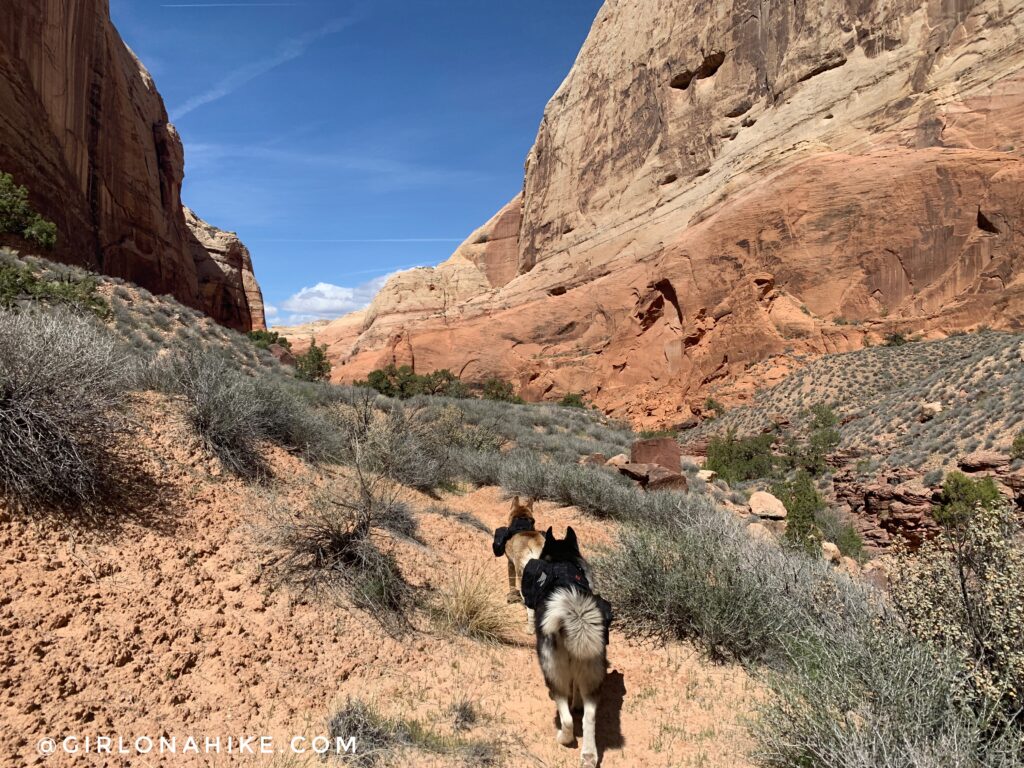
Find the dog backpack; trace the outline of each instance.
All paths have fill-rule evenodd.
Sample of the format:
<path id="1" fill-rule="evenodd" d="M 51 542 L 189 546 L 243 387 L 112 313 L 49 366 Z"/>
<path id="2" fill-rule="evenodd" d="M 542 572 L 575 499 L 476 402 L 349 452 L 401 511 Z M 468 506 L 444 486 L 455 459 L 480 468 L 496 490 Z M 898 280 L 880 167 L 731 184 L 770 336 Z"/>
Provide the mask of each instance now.
<path id="1" fill-rule="evenodd" d="M 574 562 L 549 562 L 538 559 L 532 559 L 526 565 L 521 576 L 521 591 L 524 603 L 528 609 L 535 610 L 544 601 L 549 593 L 558 588 L 567 588 L 592 595 L 601 613 L 604 622 L 605 640 L 607 645 L 609 630 L 613 619 L 612 606 L 608 601 L 593 593 L 583 570 Z"/>
<path id="2" fill-rule="evenodd" d="M 535 530 L 534 524 L 534 520 L 530 518 L 517 517 L 512 521 L 512 525 L 508 527 L 500 527 L 496 529 L 491 547 L 495 557 L 500 557 L 504 556 L 507 543 L 514 535 L 523 532 Z"/>

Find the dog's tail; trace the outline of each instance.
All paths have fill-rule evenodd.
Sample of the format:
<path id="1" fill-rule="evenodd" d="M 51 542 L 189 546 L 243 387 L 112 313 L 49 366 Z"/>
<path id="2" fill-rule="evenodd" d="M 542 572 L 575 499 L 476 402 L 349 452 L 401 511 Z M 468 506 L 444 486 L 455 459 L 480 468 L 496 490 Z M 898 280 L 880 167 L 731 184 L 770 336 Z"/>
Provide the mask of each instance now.
<path id="1" fill-rule="evenodd" d="M 541 627 L 542 633 L 546 635 L 561 634 L 570 655 L 581 660 L 597 658 L 603 654 L 605 646 L 605 636 L 604 619 L 599 606 L 592 595 L 572 589 L 561 588 L 554 591 L 547 601 Z"/>

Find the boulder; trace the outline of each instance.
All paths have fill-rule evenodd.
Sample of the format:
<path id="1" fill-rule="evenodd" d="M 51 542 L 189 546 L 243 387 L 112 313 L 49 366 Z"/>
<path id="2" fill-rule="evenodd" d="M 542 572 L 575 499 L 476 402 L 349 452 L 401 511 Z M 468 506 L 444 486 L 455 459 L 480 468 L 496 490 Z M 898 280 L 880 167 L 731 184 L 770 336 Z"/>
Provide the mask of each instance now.
<path id="1" fill-rule="evenodd" d="M 702 469 L 696 473 L 696 477 L 708 483 L 712 483 L 718 476 L 717 472 L 712 470 Z"/>
<path id="2" fill-rule="evenodd" d="M 647 480 L 644 486 L 648 491 L 659 490 L 675 490 L 684 492 L 689 490 L 686 476 L 680 473 L 665 468 L 655 464 L 648 473 Z"/>
<path id="3" fill-rule="evenodd" d="M 938 415 L 942 413 L 943 409 L 942 403 L 938 401 L 932 402 L 922 402 L 919 407 L 918 420 L 921 422 L 925 422 L 929 421 Z"/>
<path id="4" fill-rule="evenodd" d="M 678 473 L 681 469 L 681 452 L 679 443 L 672 437 L 646 439 L 636 441 L 631 445 L 630 459 L 632 463 L 654 464 Z"/>
<path id="5" fill-rule="evenodd" d="M 268 345 L 268 351 L 282 364 L 294 367 L 296 364 L 296 359 L 291 350 L 277 343 Z"/>
<path id="6" fill-rule="evenodd" d="M 656 465 L 643 464 L 628 462 L 617 466 L 618 471 L 630 478 L 642 484 L 646 484 L 650 473 L 654 469 Z"/>
<path id="7" fill-rule="evenodd" d="M 757 491 L 750 496 L 749 503 L 751 513 L 759 517 L 771 520 L 785 520 L 787 516 L 787 511 L 783 503 L 776 497 L 770 493 L 765 491 Z"/>
<path id="8" fill-rule="evenodd" d="M 822 556 L 825 560 L 833 565 L 840 565 L 842 561 L 842 555 L 837 545 L 831 542 L 825 541 L 821 545 Z"/>
<path id="9" fill-rule="evenodd" d="M 958 465 L 964 472 L 975 472 L 998 469 L 1006 466 L 1011 462 L 1008 456 L 997 451 L 989 450 L 978 450 L 960 458 Z"/>
<path id="10" fill-rule="evenodd" d="M 861 575 L 861 568 L 855 559 L 847 556 L 843 556 L 840 564 L 840 568 L 851 576 L 855 577 Z"/>

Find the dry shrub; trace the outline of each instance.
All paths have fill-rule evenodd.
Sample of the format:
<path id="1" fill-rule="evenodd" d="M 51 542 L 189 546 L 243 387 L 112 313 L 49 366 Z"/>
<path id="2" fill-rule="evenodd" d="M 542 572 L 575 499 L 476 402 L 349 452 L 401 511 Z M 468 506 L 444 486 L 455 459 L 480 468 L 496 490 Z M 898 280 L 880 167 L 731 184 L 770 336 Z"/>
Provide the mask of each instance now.
<path id="1" fill-rule="evenodd" d="M 512 628 L 505 606 L 496 600 L 493 586 L 481 571 L 461 569 L 455 572 L 445 591 L 440 594 L 435 611 L 435 620 L 444 629 L 464 636 L 490 643 L 508 642 Z"/>
<path id="2" fill-rule="evenodd" d="M 348 486 L 317 495 L 312 504 L 301 512 L 272 504 L 265 523 L 256 530 L 257 539 L 271 555 L 266 567 L 274 583 L 286 585 L 300 593 L 309 593 L 319 597 L 331 597 L 340 593 L 346 595 L 352 604 L 367 611 L 390 627 L 405 627 L 405 615 L 412 605 L 412 589 L 405 580 L 393 554 L 381 548 L 373 533 L 374 529 L 405 527 L 411 519 L 405 506 L 397 498 L 397 489 L 391 481 L 357 466 L 355 478 Z"/>
<path id="3" fill-rule="evenodd" d="M 19 314 L 0 310 L 0 490 L 5 498 L 19 505 L 49 504 L 78 506 L 97 500 L 103 491 L 110 466 L 109 449 L 121 424 L 118 414 L 132 372 L 127 358 L 118 351 L 112 337 L 94 324 L 68 311 L 52 308 L 45 313 L 29 312 Z"/>
<path id="4" fill-rule="evenodd" d="M 186 418 L 209 451 L 218 457 L 228 470 L 243 478 L 257 480 L 269 476 L 269 469 L 260 449 L 260 442 L 267 440 L 297 451 L 312 461 L 328 461 L 340 458 L 341 451 L 335 421 L 322 409 L 310 402 L 303 385 L 267 374 L 255 377 L 245 374 L 231 358 L 208 351 L 189 349 L 159 358 L 147 370 L 144 383 L 152 388 L 183 397 L 186 405 Z"/>
<path id="5" fill-rule="evenodd" d="M 371 704 L 359 698 L 350 698 L 328 721 L 328 735 L 333 743 L 339 739 L 344 742 L 351 738 L 356 740 L 356 752 L 340 756 L 347 764 L 364 767 L 410 765 L 416 763 L 411 753 L 416 752 L 459 759 L 461 763 L 479 768 L 499 764 L 498 744 L 492 742 L 466 739 L 440 734 L 416 719 L 402 719 L 383 715 Z"/>

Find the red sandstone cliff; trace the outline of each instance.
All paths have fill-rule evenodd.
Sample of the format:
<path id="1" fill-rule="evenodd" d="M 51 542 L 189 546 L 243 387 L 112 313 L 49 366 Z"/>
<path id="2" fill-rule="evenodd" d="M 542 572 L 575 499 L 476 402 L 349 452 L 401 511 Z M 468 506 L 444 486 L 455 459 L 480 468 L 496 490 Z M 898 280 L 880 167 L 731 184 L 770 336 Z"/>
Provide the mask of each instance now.
<path id="1" fill-rule="evenodd" d="M 190 228 L 179 197 L 184 170 L 183 148 L 150 75 L 121 39 L 110 20 L 107 0 L 4 0 L 0 28 L 0 169 L 13 174 L 17 182 L 28 186 L 34 207 L 58 225 L 60 236 L 55 257 L 110 275 L 126 278 L 156 293 L 167 293 L 239 330 L 264 327 L 262 300 L 247 253 L 240 242 L 232 255 L 208 246 L 209 225 Z"/>
<path id="2" fill-rule="evenodd" d="M 708 386 L 773 356 L 852 349 L 894 330 L 939 333 L 982 325 L 1019 329 L 1024 311 L 1024 3 L 993 0 L 824 0 L 818 3 L 740 0 L 711 4 L 656 0 L 607 0 L 566 80 L 551 99 L 527 162 L 523 193 L 436 269 L 396 275 L 361 318 L 344 318 L 317 336 L 329 344 L 338 379 L 350 380 L 387 361 L 412 362 L 420 372 L 445 366 L 472 379 L 496 375 L 516 380 L 527 397 L 542 398 L 579 390 L 604 409 L 642 424 L 672 424 L 685 418 Z"/>

